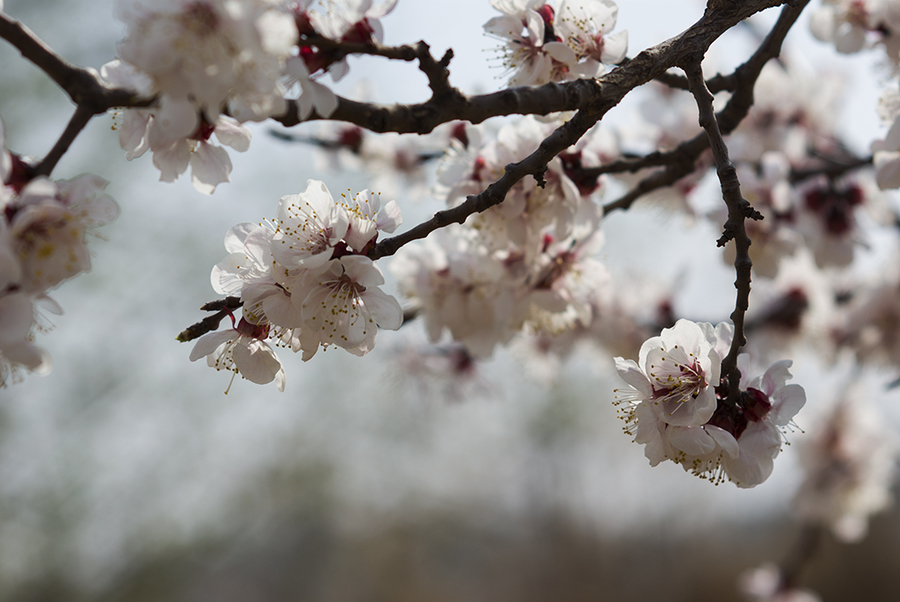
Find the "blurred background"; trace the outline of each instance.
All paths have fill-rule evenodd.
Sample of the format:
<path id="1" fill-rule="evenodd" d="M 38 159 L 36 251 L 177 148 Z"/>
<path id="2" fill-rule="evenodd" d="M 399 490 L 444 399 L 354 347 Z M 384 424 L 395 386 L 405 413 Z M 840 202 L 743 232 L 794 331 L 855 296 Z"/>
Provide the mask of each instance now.
<path id="1" fill-rule="evenodd" d="M 121 206 L 121 216 L 93 242 L 93 271 L 63 285 L 53 296 L 66 311 L 38 341 L 54 358 L 54 371 L 0 391 L 0 599 L 20 601 L 216 601 L 685 600 L 739 600 L 738 578 L 745 570 L 788 556 L 800 531 L 789 510 L 799 473 L 794 449 L 786 447 L 769 481 L 751 491 L 699 481 L 669 462 L 651 470 L 641 448 L 622 433 L 611 402 L 617 379 L 609 358 L 583 353 L 562 366 L 552 387 L 528 379 L 515 352 L 502 352 L 465 378 L 422 373 L 422 335 L 417 326 L 379 335 L 377 349 L 363 360 L 335 350 L 320 354 L 307 364 L 283 350 L 287 390 L 237 380 L 225 396 L 229 376 L 188 360 L 191 345 L 176 343 L 175 334 L 200 318 L 199 305 L 217 297 L 209 282 L 209 270 L 226 255 L 221 238 L 233 224 L 273 217 L 279 196 L 303 190 L 307 178 L 323 178 L 332 190 L 369 186 L 361 173 L 317 172 L 313 150 L 277 140 L 257 125 L 249 152 L 232 153 L 233 179 L 209 197 L 196 193 L 185 178 L 173 185 L 159 183 L 149 156 L 125 162 L 110 117 L 97 117 L 54 171 L 56 179 L 94 172 L 111 181 L 107 190 Z M 602 258 L 616 274 L 637 270 L 666 283 L 682 277 L 679 304 L 716 323 L 730 313 L 733 277 L 714 249 L 715 231 L 657 211 L 641 210 L 610 218 Z M 495 14 L 486 1 L 401 2 L 384 21 L 387 44 L 428 40 L 436 56 L 452 45 L 451 81 L 467 93 L 498 89 L 502 70 L 480 26 Z M 830 600 L 896 600 L 900 555 L 900 516 L 894 511 L 875 517 L 866 541 L 846 547 L 825 536 L 820 553 L 802 576 L 802 583 Z M 4 43 L 0 45 L 0 108 L 10 150 L 43 157 L 70 117 L 71 105 L 51 81 Z M 6 9 L 74 64 L 97 67 L 114 57 L 124 27 L 113 19 L 113 0 L 6 0 Z M 801 57 L 843 71 L 853 95 L 845 128 L 850 139 L 864 146 L 880 132 L 875 110 L 879 83 L 868 58 L 851 61 L 810 40 L 803 20 L 789 38 Z M 701 16 L 702 2 L 621 0 L 618 28 L 630 31 L 629 56 L 680 32 Z M 365 72 L 372 98 L 385 102 L 426 100 L 426 81 L 413 67 L 371 60 L 351 62 L 351 75 L 334 89 L 349 95 Z M 808 390 L 809 405 L 795 420 L 808 425 L 847 379 L 849 367 L 824 368 L 811 355 L 795 357 L 794 378 Z M 870 395 L 897 425 L 897 395 L 884 390 L 890 375 L 870 374 Z M 397 195 L 407 226 L 433 211 L 437 204 L 403 198 Z M 648 240 L 672 246 L 672 257 L 648 263 Z M 625 123 L 633 106 L 627 101 L 609 116 Z M 688 274 L 679 267 L 688 253 L 694 266 Z"/>

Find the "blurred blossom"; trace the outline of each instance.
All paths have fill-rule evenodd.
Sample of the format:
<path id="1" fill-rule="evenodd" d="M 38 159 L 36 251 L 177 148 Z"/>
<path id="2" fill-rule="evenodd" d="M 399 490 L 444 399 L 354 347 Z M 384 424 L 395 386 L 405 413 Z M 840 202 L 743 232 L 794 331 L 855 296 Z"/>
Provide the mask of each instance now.
<path id="1" fill-rule="evenodd" d="M 739 588 L 745 599 L 751 602 L 822 602 L 821 598 L 811 590 L 798 588 L 783 583 L 783 577 L 778 567 L 773 564 L 766 564 L 742 574 L 739 580 Z"/>
<path id="2" fill-rule="evenodd" d="M 896 437 L 888 428 L 882 416 L 859 390 L 846 395 L 838 402 L 820 425 L 802 440 L 799 450 L 805 476 L 793 502 L 797 515 L 804 520 L 829 526 L 840 541 L 853 542 L 861 540 L 867 533 L 869 516 L 888 507 L 892 501 L 891 490 L 895 477 L 897 446 Z"/>

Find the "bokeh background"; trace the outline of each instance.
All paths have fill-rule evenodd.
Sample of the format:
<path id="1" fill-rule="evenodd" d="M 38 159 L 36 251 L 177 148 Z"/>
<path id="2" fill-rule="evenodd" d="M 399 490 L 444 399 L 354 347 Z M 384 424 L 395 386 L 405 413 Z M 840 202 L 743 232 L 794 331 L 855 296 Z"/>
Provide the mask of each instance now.
<path id="1" fill-rule="evenodd" d="M 98 117 L 85 131 L 52 175 L 61 179 L 92 172 L 110 180 L 108 191 L 120 204 L 122 215 L 92 243 L 94 268 L 52 294 L 66 311 L 38 341 L 55 358 L 53 372 L 0 391 L 0 599 L 20 601 L 165 601 L 737 600 L 741 572 L 788 555 L 801 529 L 791 518 L 789 502 L 800 477 L 794 450 L 787 446 L 770 481 L 750 491 L 698 481 L 670 463 L 651 470 L 640 448 L 622 433 L 611 402 L 616 380 L 610 359 L 587 352 L 563 365 L 553 387 L 531 380 L 515 352 L 500 352 L 468 379 L 418 374 L 423 337 L 417 326 L 379 335 L 377 350 L 362 360 L 335 349 L 306 364 L 282 350 L 287 376 L 286 392 L 237 380 L 225 396 L 228 376 L 187 360 L 191 345 L 176 343 L 175 334 L 200 317 L 199 305 L 214 298 L 208 271 L 225 256 L 221 237 L 234 224 L 273 216 L 279 196 L 303 190 L 307 178 L 323 178 L 332 190 L 368 187 L 364 174 L 317 171 L 314 150 L 274 139 L 261 124 L 246 155 L 232 152 L 233 179 L 208 198 L 185 182 L 161 184 L 148 156 L 126 163 L 109 117 Z M 676 287 L 678 308 L 692 316 L 718 322 L 730 312 L 733 276 L 715 251 L 715 231 L 657 210 L 636 210 L 608 219 L 603 257 L 615 274 L 640 273 Z M 451 81 L 468 93 L 501 87 L 502 68 L 480 26 L 494 14 L 485 0 L 401 2 L 385 22 L 387 44 L 428 40 L 436 55 L 452 46 Z M 802 580 L 829 600 L 898 600 L 900 517 L 892 511 L 874 519 L 869 538 L 847 547 L 827 538 Z M 113 0 L 7 0 L 6 9 L 74 64 L 97 67 L 113 58 L 124 27 L 113 19 Z M 10 149 L 26 155 L 45 155 L 67 122 L 72 107 L 52 81 L 0 43 L 0 108 Z M 848 94 L 844 131 L 861 152 L 880 130 L 875 111 L 880 75 L 870 56 L 849 60 L 810 40 L 804 20 L 788 38 L 798 62 L 844 72 Z M 630 30 L 629 55 L 678 33 L 701 16 L 703 4 L 693 0 L 621 0 L 618 28 Z M 337 90 L 351 95 L 365 74 L 372 98 L 385 102 L 425 100 L 426 81 L 412 66 L 360 60 Z M 809 405 L 796 422 L 812 421 L 847 380 L 848 366 L 822 367 L 811 354 L 795 358 L 795 378 L 809 390 Z M 722 70 L 737 63 L 753 42 L 748 29 L 717 42 Z M 869 374 L 870 396 L 897 425 L 897 395 L 883 389 L 891 374 Z M 435 209 L 437 204 L 407 198 L 397 194 L 408 225 Z M 609 118 L 626 124 L 636 103 L 626 100 Z"/>

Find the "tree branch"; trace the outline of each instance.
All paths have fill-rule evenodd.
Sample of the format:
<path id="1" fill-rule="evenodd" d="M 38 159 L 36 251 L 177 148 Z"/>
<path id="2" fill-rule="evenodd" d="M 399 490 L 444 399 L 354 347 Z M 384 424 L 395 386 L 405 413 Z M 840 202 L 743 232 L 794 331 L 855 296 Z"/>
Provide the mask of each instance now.
<path id="1" fill-rule="evenodd" d="M 478 195 L 471 195 L 461 204 L 453 208 L 438 212 L 429 220 L 420 224 L 400 235 L 389 238 L 377 244 L 367 255 L 373 260 L 393 254 L 402 246 L 414 240 L 422 239 L 435 230 L 453 223 L 463 223 L 469 216 L 486 210 L 502 202 L 511 188 L 525 176 L 532 175 L 543 186 L 543 175 L 547 168 L 547 164 L 558 154 L 576 142 L 600 118 L 594 113 L 580 110 L 572 119 L 558 128 L 540 144 L 537 150 L 520 162 L 506 165 L 503 176 Z"/>
<path id="2" fill-rule="evenodd" d="M 395 47 L 372 43 L 358 43 L 334 40 L 320 35 L 307 35 L 298 43 L 302 47 L 316 47 L 326 53 L 328 59 L 335 61 L 339 60 L 349 55 L 368 55 L 409 62 L 418 61 L 420 70 L 426 75 L 433 93 L 433 98 L 451 94 L 460 94 L 449 83 L 449 77 L 448 66 L 453 57 L 452 49 L 447 50 L 439 62 L 431 55 L 429 45 L 422 40 L 414 45 L 403 45 Z"/>
<path id="3" fill-rule="evenodd" d="M 233 312 L 241 307 L 243 303 L 239 297 L 230 296 L 223 299 L 212 301 L 205 304 L 199 308 L 203 311 L 214 311 L 217 312 L 188 327 L 176 336 L 176 340 L 180 342 L 188 342 L 217 329 L 222 319 L 228 316 L 233 316 Z"/>
<path id="4" fill-rule="evenodd" d="M 713 107 L 713 95 L 706 86 L 701 67 L 702 56 L 698 56 L 683 66 L 698 106 L 700 124 L 707 133 L 715 162 L 724 200 L 729 210 L 722 237 L 716 243 L 721 247 L 731 240 L 735 241 L 736 255 L 734 263 L 736 274 L 735 286 L 737 293 L 735 308 L 731 315 L 734 328 L 734 336 L 728 355 L 722 360 L 722 373 L 729 383 L 729 400 L 739 400 L 740 372 L 737 367 L 737 357 L 741 347 L 745 345 L 744 318 L 749 302 L 752 263 L 749 255 L 750 239 L 746 232 L 744 219 L 748 218 L 761 220 L 762 216 L 741 195 L 740 185 L 734 165 L 729 158 L 728 150 L 718 125 Z"/>
<path id="5" fill-rule="evenodd" d="M 56 143 L 51 150 L 39 164 L 35 167 L 34 174 L 36 176 L 42 175 L 49 176 L 56 165 L 71 145 L 74 140 L 87 124 L 93 116 L 90 110 L 86 109 L 79 105 L 76 108 L 66 128 Z"/>
<path id="6" fill-rule="evenodd" d="M 339 96 L 338 108 L 328 119 L 348 122 L 375 132 L 428 133 L 440 124 L 458 120 L 480 123 L 491 117 L 519 114 L 546 114 L 563 111 L 574 111 L 605 106 L 607 110 L 619 102 L 629 91 L 665 74 L 672 67 L 685 60 L 693 53 L 703 54 L 710 44 L 723 33 L 744 19 L 762 10 L 783 4 L 784 0 L 753 0 L 741 2 L 725 2 L 715 10 L 708 9 L 700 21 L 680 35 L 642 52 L 634 58 L 597 79 L 545 84 L 541 86 L 511 88 L 490 94 L 468 97 L 461 94 L 451 100 L 433 98 L 423 103 L 389 106 L 357 102 Z M 292 101 L 286 114 L 276 119 L 287 128 L 301 123 L 298 102 Z M 314 112 L 306 121 L 323 119 Z"/>
<path id="7" fill-rule="evenodd" d="M 154 103 L 156 99 L 142 97 L 132 90 L 121 88 L 110 88 L 104 84 L 95 70 L 75 67 L 67 62 L 34 34 L 29 28 L 0 11 L 0 37 L 6 40 L 18 50 L 22 56 L 34 64 L 56 82 L 77 106 L 92 115 L 100 114 L 113 107 L 146 107 Z"/>

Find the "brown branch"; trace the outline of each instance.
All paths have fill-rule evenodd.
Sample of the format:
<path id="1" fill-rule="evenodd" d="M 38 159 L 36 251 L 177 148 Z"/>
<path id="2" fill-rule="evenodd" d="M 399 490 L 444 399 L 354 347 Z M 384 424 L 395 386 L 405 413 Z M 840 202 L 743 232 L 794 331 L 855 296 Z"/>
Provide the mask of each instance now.
<path id="1" fill-rule="evenodd" d="M 722 237 L 716 243 L 721 247 L 733 239 L 736 250 L 735 265 L 736 279 L 734 284 L 737 291 L 735 309 L 730 316 L 734 327 L 734 336 L 728 355 L 722 360 L 722 374 L 729 382 L 729 400 L 738 401 L 740 394 L 740 372 L 737 367 L 737 358 L 740 348 L 746 344 L 744 329 L 744 318 L 749 302 L 752 263 L 749 255 L 750 239 L 746 232 L 745 218 L 762 219 L 761 215 L 741 195 L 740 185 L 734 165 L 730 160 L 728 150 L 718 124 L 713 106 L 714 97 L 706 86 L 701 67 L 702 56 L 694 59 L 683 66 L 698 106 L 700 124 L 708 136 L 716 166 L 724 201 L 728 209 L 728 216 Z"/>
<path id="2" fill-rule="evenodd" d="M 627 209 L 636 201 L 643 196 L 653 191 L 673 185 L 680 179 L 690 174 L 695 169 L 695 165 L 693 161 L 687 163 L 674 163 L 661 170 L 656 171 L 642 180 L 629 191 L 614 201 L 608 203 L 603 206 L 603 214 L 606 215 L 613 211 L 621 209 Z"/>
<path id="3" fill-rule="evenodd" d="M 34 168 L 34 176 L 42 175 L 49 176 L 52 171 L 78 135 L 84 128 L 93 116 L 90 110 L 86 109 L 79 105 L 73 114 L 66 128 L 54 146 L 41 162 Z"/>
<path id="4" fill-rule="evenodd" d="M 27 27 L 0 11 L 0 36 L 18 49 L 21 55 L 42 70 L 62 88 L 74 103 L 92 115 L 100 114 L 113 107 L 145 107 L 151 105 L 156 99 L 142 97 L 132 90 L 121 88 L 110 88 L 104 84 L 95 70 L 75 67 L 67 62 L 41 40 Z"/>
<path id="5" fill-rule="evenodd" d="M 233 312 L 241 307 L 243 303 L 239 297 L 229 296 L 224 299 L 212 301 L 203 305 L 200 309 L 204 311 L 216 311 L 216 313 L 207 317 L 200 321 L 188 327 L 176 336 L 176 340 L 180 342 L 185 342 L 196 339 L 205 334 L 217 329 L 222 319 L 228 316 L 233 316 Z"/>
<path id="6" fill-rule="evenodd" d="M 341 97 L 336 110 L 328 119 L 348 122 L 375 132 L 428 133 L 440 124 L 458 120 L 480 123 L 491 117 L 519 114 L 538 114 L 606 107 L 604 112 L 616 104 L 631 90 L 659 77 L 692 54 L 701 54 L 725 31 L 759 11 L 783 4 L 783 0 L 757 0 L 736 2 L 730 1 L 720 2 L 715 9 L 708 8 L 701 20 L 680 35 L 642 52 L 633 59 L 596 79 L 506 89 L 495 93 L 469 97 L 461 95 L 450 98 L 433 98 L 423 103 L 388 106 L 357 102 Z M 276 120 L 290 128 L 301 122 L 298 103 L 291 102 L 288 112 Z M 307 120 L 322 119 L 314 113 Z"/>
<path id="7" fill-rule="evenodd" d="M 409 62 L 418 61 L 420 70 L 426 75 L 433 93 L 433 98 L 449 94 L 460 94 L 449 83 L 449 73 L 447 69 L 453 57 L 453 50 L 449 48 L 439 62 L 431 55 L 429 45 L 422 40 L 414 45 L 388 46 L 375 43 L 370 43 L 338 41 L 319 35 L 307 35 L 299 42 L 299 46 L 315 47 L 326 53 L 329 60 L 337 61 L 352 54 L 377 56 L 393 60 L 399 60 Z"/>
<path id="8" fill-rule="evenodd" d="M 456 223 L 463 223 L 469 216 L 486 210 L 502 202 L 511 188 L 526 175 L 533 175 L 540 186 L 544 185 L 543 176 L 549 162 L 558 154 L 573 144 L 589 129 L 595 124 L 599 117 L 595 112 L 579 111 L 572 119 L 558 128 L 540 144 L 537 150 L 520 162 L 506 165 L 503 176 L 478 195 L 471 195 L 461 204 L 453 208 L 438 212 L 429 220 L 420 224 L 400 235 L 389 238 L 377 244 L 367 255 L 373 260 L 393 254 L 402 246 L 414 240 L 422 239 L 435 230 Z"/>
<path id="9" fill-rule="evenodd" d="M 726 75 L 718 74 L 706 80 L 707 86 L 712 93 L 727 91 L 731 92 L 735 90 L 738 84 L 737 79 L 734 73 Z M 657 78 L 655 80 L 671 88 L 685 91 L 689 91 L 689 84 L 687 78 L 676 73 L 668 72 Z"/>
<path id="10" fill-rule="evenodd" d="M 796 184 L 804 181 L 810 178 L 822 175 L 826 177 L 830 180 L 836 179 L 851 171 L 862 168 L 873 166 L 873 156 L 867 157 L 855 157 L 845 161 L 837 160 L 825 157 L 819 157 L 823 160 L 823 165 L 816 167 L 799 170 L 800 169 L 792 170 L 789 177 L 791 184 Z"/>

